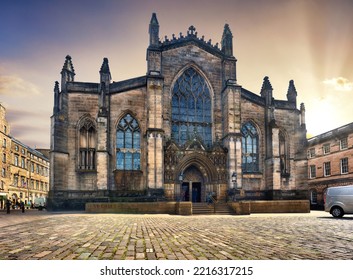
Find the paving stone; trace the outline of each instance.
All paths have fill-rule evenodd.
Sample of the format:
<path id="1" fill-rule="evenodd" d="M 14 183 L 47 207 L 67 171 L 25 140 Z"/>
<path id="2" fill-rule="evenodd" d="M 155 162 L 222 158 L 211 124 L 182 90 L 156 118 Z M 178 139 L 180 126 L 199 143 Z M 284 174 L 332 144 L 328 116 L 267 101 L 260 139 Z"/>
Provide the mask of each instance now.
<path id="1" fill-rule="evenodd" d="M 246 216 L 201 216 L 135 215 L 110 214 L 62 213 L 58 214 L 46 212 L 42 213 L 27 211 L 25 217 L 13 212 L 9 216 L 0 211 L 0 260 L 19 260 L 96 259 L 112 259 L 121 260 L 138 259 L 159 260 L 166 259 L 211 260 L 215 259 L 246 260 L 256 259 L 261 260 L 301 259 L 320 260 L 328 259 L 349 260 L 353 259 L 353 225 L 350 221 L 351 217 L 340 219 L 332 219 L 328 213 L 315 211 L 309 214 L 261 214 Z"/>

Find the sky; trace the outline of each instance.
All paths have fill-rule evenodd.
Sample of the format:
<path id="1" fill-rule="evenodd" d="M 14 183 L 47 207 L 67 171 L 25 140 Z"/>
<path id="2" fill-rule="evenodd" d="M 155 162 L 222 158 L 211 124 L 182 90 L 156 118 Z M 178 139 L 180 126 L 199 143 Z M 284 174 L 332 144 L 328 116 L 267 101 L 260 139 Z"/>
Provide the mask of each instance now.
<path id="1" fill-rule="evenodd" d="M 353 112 L 351 105 L 353 94 L 353 1 L 349 0 L 217 0 L 185 0 L 173 1 L 153 0 L 149 1 L 119 0 L 0 0 L 0 103 L 7 108 L 7 118 L 10 123 L 12 136 L 33 148 L 50 148 L 50 119 L 53 108 L 53 90 L 55 81 L 60 81 L 60 74 L 66 55 L 71 55 L 76 74 L 75 81 L 90 82 L 99 82 L 99 72 L 104 56 L 108 58 L 113 82 L 146 75 L 146 51 L 149 42 L 148 27 L 152 13 L 156 12 L 160 27 L 159 35 L 163 41 L 165 36 L 171 38 L 173 34 L 186 33 L 189 26 L 194 25 L 199 37 L 205 35 L 205 40 L 212 39 L 213 44 L 221 41 L 224 25 L 229 24 L 233 37 L 233 52 L 237 60 L 237 82 L 246 89 L 259 94 L 264 76 L 268 76 L 274 90 L 273 94 L 276 99 L 285 100 L 289 82 L 293 79 L 298 93 L 297 104 L 305 103 L 307 134 L 308 138 L 353 122 Z"/>

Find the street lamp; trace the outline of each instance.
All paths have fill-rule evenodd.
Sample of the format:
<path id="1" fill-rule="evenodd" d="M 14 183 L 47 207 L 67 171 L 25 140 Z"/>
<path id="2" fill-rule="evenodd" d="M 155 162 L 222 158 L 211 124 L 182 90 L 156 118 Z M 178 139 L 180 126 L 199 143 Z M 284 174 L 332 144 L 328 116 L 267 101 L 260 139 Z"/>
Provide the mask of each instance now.
<path id="1" fill-rule="evenodd" d="M 236 201 L 235 194 L 236 196 L 237 182 L 237 175 L 234 171 L 231 177 L 233 185 L 233 201 Z"/>

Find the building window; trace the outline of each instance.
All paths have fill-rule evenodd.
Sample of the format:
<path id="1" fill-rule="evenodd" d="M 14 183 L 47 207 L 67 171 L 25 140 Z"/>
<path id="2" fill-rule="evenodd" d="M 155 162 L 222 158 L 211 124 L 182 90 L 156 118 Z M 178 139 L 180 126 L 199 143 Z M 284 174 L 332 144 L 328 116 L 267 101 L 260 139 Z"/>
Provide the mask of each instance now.
<path id="1" fill-rule="evenodd" d="M 18 186 L 18 174 L 14 174 L 13 179 L 13 184 L 14 186 Z"/>
<path id="2" fill-rule="evenodd" d="M 25 158 L 23 157 L 21 157 L 21 167 L 23 168 L 27 167 L 25 165 Z"/>
<path id="3" fill-rule="evenodd" d="M 207 146 L 211 146 L 212 142 L 212 115 L 211 96 L 210 91 L 203 77 L 193 68 L 188 68 L 177 80 L 172 91 L 172 130 L 171 135 L 173 140 L 180 145 L 186 144 L 184 143 L 197 135 L 203 142 Z"/>
<path id="4" fill-rule="evenodd" d="M 140 128 L 137 121 L 130 114 L 126 114 L 119 122 L 117 127 L 116 138 L 116 168 L 119 170 L 140 170 L 140 156 L 141 152 L 140 145 Z"/>
<path id="5" fill-rule="evenodd" d="M 309 174 L 309 178 L 316 178 L 316 166 L 314 165 L 310 165 Z"/>
<path id="6" fill-rule="evenodd" d="M 348 158 L 344 158 L 340 160 L 341 175 L 342 174 L 347 174 L 349 170 L 348 169 Z"/>
<path id="7" fill-rule="evenodd" d="M 257 131 L 253 124 L 249 122 L 248 122 L 243 125 L 241 130 L 242 136 L 242 168 L 243 172 L 247 173 L 252 172 L 258 172 L 259 170 L 259 164 L 258 160 L 259 156 L 258 147 L 259 140 Z"/>
<path id="8" fill-rule="evenodd" d="M 317 204 L 317 191 L 315 190 L 311 190 L 311 204 Z"/>
<path id="9" fill-rule="evenodd" d="M 5 163 L 6 163 L 6 154 L 4 152 L 2 162 Z"/>
<path id="10" fill-rule="evenodd" d="M 3 145 L 4 148 L 6 148 L 7 144 L 7 142 L 6 138 L 4 138 Z"/>
<path id="11" fill-rule="evenodd" d="M 84 125 L 80 128 L 79 133 L 79 169 L 84 170 L 95 170 L 96 166 L 96 131 L 94 127 L 92 122 L 87 120 Z"/>
<path id="12" fill-rule="evenodd" d="M 312 148 L 308 150 L 308 158 L 312 158 L 315 157 L 315 148 Z"/>
<path id="13" fill-rule="evenodd" d="M 21 176 L 21 185 L 19 186 L 23 187 L 26 187 L 26 178 L 23 176 Z"/>
<path id="14" fill-rule="evenodd" d="M 15 151 L 19 151 L 19 148 L 16 144 L 15 149 Z"/>
<path id="15" fill-rule="evenodd" d="M 4 126 L 4 133 L 7 134 L 7 126 Z"/>
<path id="16" fill-rule="evenodd" d="M 330 153 L 330 144 L 327 144 L 323 145 L 323 154 L 327 154 Z"/>
<path id="17" fill-rule="evenodd" d="M 330 162 L 325 162 L 324 165 L 324 174 L 325 178 L 326 176 L 330 176 L 331 174 L 331 166 Z"/>
<path id="18" fill-rule="evenodd" d="M 2 177 L 6 177 L 6 169 L 4 168 L 2 168 Z"/>
<path id="19" fill-rule="evenodd" d="M 14 157 L 14 166 L 19 166 L 19 157 L 20 156 L 16 155 Z"/>
<path id="20" fill-rule="evenodd" d="M 340 149 L 343 150 L 348 148 L 348 141 L 347 137 L 340 140 Z"/>

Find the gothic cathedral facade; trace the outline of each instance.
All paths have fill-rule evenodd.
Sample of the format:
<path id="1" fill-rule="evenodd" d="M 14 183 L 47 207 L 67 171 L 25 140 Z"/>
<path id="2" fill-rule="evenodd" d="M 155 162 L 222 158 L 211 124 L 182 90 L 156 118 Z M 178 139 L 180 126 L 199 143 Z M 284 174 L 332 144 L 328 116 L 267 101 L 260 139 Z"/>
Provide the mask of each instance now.
<path id="1" fill-rule="evenodd" d="M 217 199 L 227 199 L 230 194 L 235 193 L 238 199 L 299 199 L 306 195 L 307 177 L 305 111 L 303 103 L 297 109 L 297 93 L 293 81 L 289 82 L 287 100 L 278 100 L 273 97 L 273 91 L 269 78 L 265 77 L 259 94 L 251 92 L 238 84 L 236 66 L 237 61 L 233 53 L 233 35 L 227 23 L 224 28 L 220 47 L 198 36 L 192 25 L 186 33 L 160 42 L 158 17 L 153 13 L 149 27 L 149 45 L 147 49 L 147 75 L 118 82 L 112 82 L 108 59 L 104 58 L 100 71 L 100 81 L 91 83 L 74 81 L 75 73 L 71 57 L 67 56 L 61 72 L 61 85 L 56 81 L 54 89 L 54 107 L 51 119 L 51 186 L 50 197 L 53 208 L 82 208 L 86 201 L 115 201 L 159 199 L 204 202 L 210 192 Z"/>

